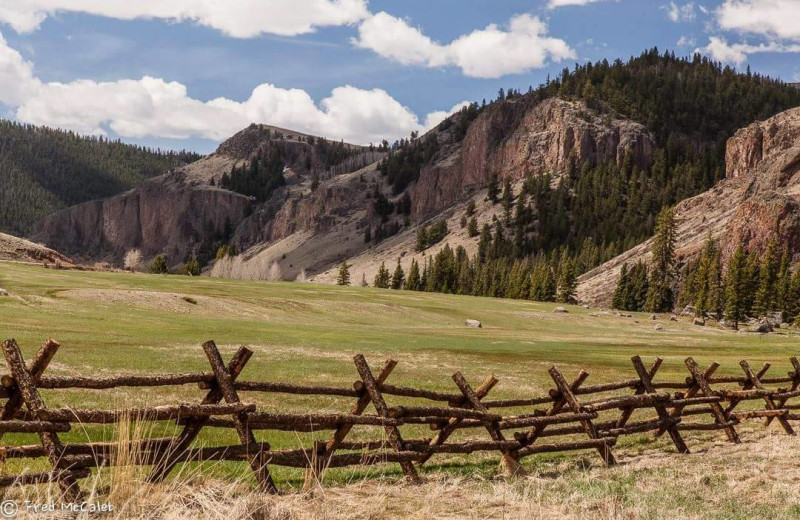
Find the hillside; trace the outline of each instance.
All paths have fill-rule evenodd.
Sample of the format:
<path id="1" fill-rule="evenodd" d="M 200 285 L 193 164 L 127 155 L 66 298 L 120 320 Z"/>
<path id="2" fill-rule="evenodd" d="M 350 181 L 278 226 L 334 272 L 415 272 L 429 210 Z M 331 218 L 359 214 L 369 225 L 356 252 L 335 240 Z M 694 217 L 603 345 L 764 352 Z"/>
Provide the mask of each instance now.
<path id="1" fill-rule="evenodd" d="M 71 260 L 57 252 L 43 246 L 4 233 L 0 233 L 0 261 L 32 262 L 50 264 L 59 264 L 63 266 L 67 266 L 72 265 Z"/>
<path id="2" fill-rule="evenodd" d="M 138 185 L 145 180 L 198 159 L 198 155 L 188 152 L 167 152 L 129 145 L 99 137 L 83 137 L 70 132 L 0 120 L 0 231 L 21 234 L 29 232 L 35 222 L 57 210 L 86 201 L 110 196 Z"/>
<path id="3" fill-rule="evenodd" d="M 779 114 L 764 121 L 756 122 L 740 130 L 728 140 L 726 152 L 726 178 L 712 189 L 676 205 L 676 218 L 678 222 L 676 253 L 681 263 L 698 256 L 709 235 L 718 242 L 724 264 L 741 243 L 746 250 L 765 251 L 770 240 L 777 237 L 793 256 L 800 252 L 800 107 Z M 581 278 L 578 293 L 581 300 L 608 304 L 615 287 L 622 264 L 631 265 L 650 256 L 653 241 L 647 241 L 587 273 Z"/>
<path id="4" fill-rule="evenodd" d="M 399 258 L 406 274 L 415 260 L 423 276 L 413 289 L 520 298 L 556 299 L 556 284 L 590 270 L 643 242 L 652 234 L 655 215 L 663 208 L 708 190 L 725 177 L 725 143 L 740 127 L 800 104 L 800 91 L 779 81 L 748 73 L 742 74 L 698 56 L 687 59 L 652 50 L 626 62 L 585 64 L 525 93 L 511 89 L 490 102 L 467 106 L 426 134 L 373 148 L 356 147 L 282 129 L 252 125 L 222 144 L 214 154 L 117 197 L 80 205 L 50 216 L 39 224 L 33 238 L 79 259 L 120 261 L 126 250 L 140 247 L 146 259 L 165 253 L 173 269 L 193 257 L 213 275 L 255 279 L 309 279 L 332 283 L 338 263 L 350 262 L 352 283 L 371 282 L 382 263 L 392 270 Z M 213 261 L 223 246 L 225 254 Z"/>

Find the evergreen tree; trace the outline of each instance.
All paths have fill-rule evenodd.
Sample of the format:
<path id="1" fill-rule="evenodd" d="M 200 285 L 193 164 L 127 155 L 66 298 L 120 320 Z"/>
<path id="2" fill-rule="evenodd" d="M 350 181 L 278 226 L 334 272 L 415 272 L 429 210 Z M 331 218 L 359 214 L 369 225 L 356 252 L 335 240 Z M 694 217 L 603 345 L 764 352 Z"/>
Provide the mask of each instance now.
<path id="1" fill-rule="evenodd" d="M 556 300 L 561 303 L 575 303 L 575 294 L 577 286 L 577 280 L 574 263 L 570 257 L 565 255 L 562 259 L 560 263 L 559 273 L 557 287 L 557 293 Z"/>
<path id="2" fill-rule="evenodd" d="M 656 223 L 651 266 L 651 273 L 646 307 L 649 312 L 668 312 L 672 310 L 674 304 L 673 297 L 673 288 L 675 255 L 676 225 L 673 208 L 664 208 L 659 214 Z"/>
<path id="3" fill-rule="evenodd" d="M 792 277 L 790 269 L 790 256 L 787 247 L 784 247 L 781 257 L 780 265 L 778 273 L 777 290 L 777 308 L 781 312 L 783 320 L 788 320 L 792 314 L 790 313 L 791 301 L 791 281 Z"/>
<path id="4" fill-rule="evenodd" d="M 385 266 L 385 262 L 382 262 L 376 275 L 373 282 L 373 285 L 375 288 L 388 289 L 390 285 L 390 274 L 388 270 Z"/>
<path id="5" fill-rule="evenodd" d="M 467 227 L 467 233 L 470 238 L 476 237 L 479 233 L 477 221 L 476 217 L 473 216 L 469 221 Z"/>
<path id="6" fill-rule="evenodd" d="M 367 287 L 369 286 L 365 273 L 362 273 L 362 277 L 360 285 L 362 286 L 360 287 Z"/>
<path id="7" fill-rule="evenodd" d="M 404 285 L 404 289 L 418 291 L 422 290 L 422 285 L 420 271 L 419 266 L 416 259 L 412 259 L 411 265 L 409 269 L 408 275 L 405 281 Z"/>
<path id="8" fill-rule="evenodd" d="M 698 263 L 694 278 L 694 283 L 696 288 L 694 304 L 696 316 L 702 317 L 710 313 L 718 314 L 721 306 L 721 256 L 714 240 L 709 235 Z"/>
<path id="9" fill-rule="evenodd" d="M 154 274 L 164 274 L 168 273 L 168 267 L 164 255 L 157 255 L 152 261 L 150 268 L 150 272 Z"/>
<path id="10" fill-rule="evenodd" d="M 627 299 L 627 295 L 629 290 L 628 264 L 624 263 L 621 269 L 616 288 L 612 297 L 612 308 L 615 309 L 621 310 L 625 309 L 625 303 Z"/>
<path id="11" fill-rule="evenodd" d="M 531 277 L 530 299 L 537 301 L 548 302 L 555 301 L 556 291 L 556 283 L 551 269 L 548 263 L 544 261 L 540 261 L 535 264 Z"/>
<path id="12" fill-rule="evenodd" d="M 500 192 L 499 187 L 499 181 L 498 177 L 496 173 L 492 173 L 489 178 L 488 185 L 488 192 L 487 196 L 490 201 L 495 205 L 498 201 L 498 197 Z"/>
<path id="13" fill-rule="evenodd" d="M 503 206 L 505 224 L 508 226 L 511 222 L 511 212 L 513 205 L 513 193 L 510 181 L 507 178 L 504 182 L 502 197 L 502 208 Z"/>
<path id="14" fill-rule="evenodd" d="M 744 252 L 742 245 L 740 244 L 728 264 L 725 280 L 725 319 L 729 320 L 733 323 L 733 327 L 737 329 L 740 322 L 746 318 L 746 296 L 749 289 L 748 285 L 747 266 L 747 258 Z"/>
<path id="15" fill-rule="evenodd" d="M 393 273 L 391 280 L 391 288 L 395 290 L 399 290 L 403 288 L 405 278 L 405 274 L 401 266 L 400 259 L 398 258 L 396 267 Z"/>
<path id="16" fill-rule="evenodd" d="M 777 306 L 779 265 L 780 259 L 778 256 L 778 247 L 776 239 L 772 238 L 769 243 L 761 261 L 759 273 L 758 287 L 755 300 L 754 311 L 760 315 L 776 310 Z"/>
<path id="17" fill-rule="evenodd" d="M 342 286 L 350 286 L 350 270 L 349 272 L 350 264 L 349 266 L 345 260 L 340 264 L 337 279 L 337 285 Z"/>

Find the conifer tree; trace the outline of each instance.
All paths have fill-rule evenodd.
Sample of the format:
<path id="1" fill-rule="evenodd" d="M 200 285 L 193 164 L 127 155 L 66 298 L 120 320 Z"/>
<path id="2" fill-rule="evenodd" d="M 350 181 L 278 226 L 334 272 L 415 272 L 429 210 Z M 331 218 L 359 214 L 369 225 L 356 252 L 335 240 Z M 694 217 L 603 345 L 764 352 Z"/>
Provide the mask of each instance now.
<path id="1" fill-rule="evenodd" d="M 778 273 L 780 260 L 778 256 L 778 247 L 776 239 L 772 238 L 768 244 L 767 248 L 762 258 L 759 273 L 758 287 L 755 300 L 754 311 L 760 315 L 775 310 L 777 306 Z"/>
<path id="2" fill-rule="evenodd" d="M 556 300 L 560 303 L 575 303 L 575 294 L 577 286 L 577 280 L 574 263 L 569 256 L 564 255 L 560 263 L 559 274 L 558 279 Z"/>
<path id="3" fill-rule="evenodd" d="M 416 259 L 412 259 L 411 265 L 409 269 L 408 275 L 405 281 L 404 285 L 404 289 L 418 291 L 422 289 L 421 282 L 421 277 L 418 263 L 417 263 Z"/>
<path id="4" fill-rule="evenodd" d="M 733 327 L 737 329 L 740 322 L 746 318 L 746 296 L 748 292 L 747 259 L 741 243 L 729 261 L 725 278 L 725 318 L 733 323 Z"/>
<path id="5" fill-rule="evenodd" d="M 530 299 L 537 301 L 547 302 L 551 302 L 555 300 L 556 292 L 556 283 L 551 269 L 548 263 L 544 261 L 540 261 L 535 264 L 531 278 Z"/>
<path id="6" fill-rule="evenodd" d="M 498 177 L 496 173 L 491 173 L 488 183 L 488 199 L 495 205 L 498 201 L 498 197 L 500 192 L 499 185 L 499 181 Z"/>
<path id="7" fill-rule="evenodd" d="M 402 268 L 399 257 L 396 266 L 391 279 L 391 288 L 395 290 L 400 290 L 403 286 L 405 278 L 405 274 Z"/>
<path id="8" fill-rule="evenodd" d="M 655 234 L 653 241 L 653 255 L 651 265 L 649 288 L 646 307 L 649 312 L 667 312 L 672 310 L 674 304 L 672 287 L 674 275 L 676 228 L 674 209 L 666 207 L 660 212 L 656 221 Z"/>
<path id="9" fill-rule="evenodd" d="M 375 288 L 388 289 L 390 284 L 390 274 L 388 270 L 385 266 L 385 262 L 382 262 L 376 275 L 373 282 L 373 285 Z"/>
<path id="10" fill-rule="evenodd" d="M 366 278 L 366 274 L 362 272 L 361 287 L 367 287 L 369 286 L 368 282 Z"/>
<path id="11" fill-rule="evenodd" d="M 477 221 L 476 217 L 473 216 L 469 221 L 467 227 L 467 233 L 470 238 L 476 237 L 479 233 Z"/>
<path id="12" fill-rule="evenodd" d="M 350 264 L 349 266 L 345 260 L 340 264 L 337 279 L 337 285 L 342 286 L 350 286 L 350 270 L 349 272 Z"/>
<path id="13" fill-rule="evenodd" d="M 502 208 L 503 206 L 505 224 L 508 226 L 511 222 L 511 212 L 513 205 L 513 193 L 510 181 L 507 178 L 504 182 L 502 197 Z"/>
<path id="14" fill-rule="evenodd" d="M 616 288 L 613 294 L 612 301 L 612 309 L 625 310 L 625 303 L 627 299 L 627 294 L 629 290 L 628 264 L 624 263 L 621 269 Z"/>

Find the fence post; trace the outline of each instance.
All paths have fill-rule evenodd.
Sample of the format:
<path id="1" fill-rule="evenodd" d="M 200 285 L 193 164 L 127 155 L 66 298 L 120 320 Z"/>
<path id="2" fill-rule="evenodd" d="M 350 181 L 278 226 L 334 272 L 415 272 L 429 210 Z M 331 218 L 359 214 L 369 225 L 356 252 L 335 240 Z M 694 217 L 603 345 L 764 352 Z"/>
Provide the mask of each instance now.
<path id="1" fill-rule="evenodd" d="M 746 360 L 740 361 L 740 365 L 747 376 L 749 383 L 757 389 L 761 390 L 765 389 L 759 378 L 752 370 Z M 785 416 L 778 416 L 777 418 L 787 434 L 791 435 L 795 435 L 795 432 Z M 778 409 L 770 396 L 765 395 L 763 398 L 767 409 L 772 410 Z"/>
<path id="2" fill-rule="evenodd" d="M 654 407 L 660 420 L 666 422 L 668 432 L 679 453 L 689 453 L 689 450 L 675 424 L 668 421 L 679 420 L 679 418 L 671 418 L 664 404 L 654 403 Z M 655 389 L 652 383 L 651 377 L 644 365 L 639 355 L 637 355 L 631 358 L 632 362 L 641 382 L 641 387 L 644 393 L 656 393 Z M 660 357 L 654 366 L 660 365 Z"/>
<path id="3" fill-rule="evenodd" d="M 685 359 L 685 364 L 693 377 L 696 384 L 705 397 L 713 397 L 713 392 L 710 387 L 705 376 L 701 373 L 697 364 L 693 358 L 689 357 Z M 729 421 L 728 417 L 720 405 L 720 403 L 710 403 L 711 412 L 718 424 L 727 424 Z M 735 428 L 731 425 L 725 427 L 726 434 L 731 442 L 737 443 L 741 443 Z"/>

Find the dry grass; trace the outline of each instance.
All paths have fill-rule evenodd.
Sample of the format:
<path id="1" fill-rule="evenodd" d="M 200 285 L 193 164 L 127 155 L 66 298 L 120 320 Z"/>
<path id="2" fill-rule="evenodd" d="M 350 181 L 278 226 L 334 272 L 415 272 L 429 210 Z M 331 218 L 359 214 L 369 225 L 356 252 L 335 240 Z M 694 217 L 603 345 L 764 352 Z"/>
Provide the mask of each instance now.
<path id="1" fill-rule="evenodd" d="M 330 487 L 320 485 L 306 493 L 291 493 L 276 497 L 254 492 L 246 480 L 216 480 L 182 466 L 177 476 L 162 484 L 151 485 L 143 482 L 144 472 L 126 465 L 101 470 L 91 479 L 91 490 L 84 500 L 113 503 L 115 511 L 102 518 L 121 519 L 297 520 L 472 519 L 532 519 L 665 520 L 678 518 L 702 520 L 762 518 L 767 519 L 800 518 L 800 468 L 796 463 L 800 440 L 777 433 L 747 432 L 748 441 L 738 447 L 724 442 L 718 436 L 692 439 L 693 455 L 681 456 L 654 447 L 640 452 L 634 448 L 618 452 L 620 464 L 613 468 L 601 467 L 592 453 L 547 460 L 535 460 L 528 466 L 529 475 L 519 479 L 487 478 L 477 474 L 455 474 L 453 470 L 438 468 L 426 474 L 422 485 L 408 485 L 389 478 L 370 478 Z M 58 502 L 57 485 L 10 489 L 5 497 L 20 501 L 27 499 L 34 503 Z M 121 425 L 117 437 L 121 441 L 138 438 L 149 432 Z M 136 453 L 120 449 L 120 462 L 136 460 Z M 41 518 L 41 514 L 22 512 L 18 518 Z M 95 518 L 85 513 L 70 518 Z"/>

